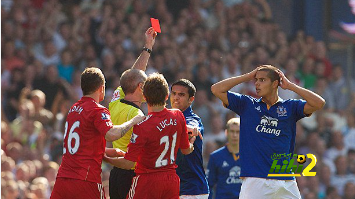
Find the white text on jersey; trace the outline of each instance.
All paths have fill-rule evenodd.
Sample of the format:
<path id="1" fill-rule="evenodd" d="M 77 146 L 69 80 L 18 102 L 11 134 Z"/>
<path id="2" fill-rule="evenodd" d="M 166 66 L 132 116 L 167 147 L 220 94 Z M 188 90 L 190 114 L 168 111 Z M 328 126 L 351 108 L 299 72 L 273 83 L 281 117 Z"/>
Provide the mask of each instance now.
<path id="1" fill-rule="evenodd" d="M 167 126 L 173 125 L 176 126 L 177 124 L 176 119 L 174 119 L 174 120 L 170 118 L 170 120 L 166 119 L 160 122 L 158 126 L 156 126 L 159 131 L 161 131 Z"/>
<path id="2" fill-rule="evenodd" d="M 74 106 L 69 110 L 68 114 L 74 112 L 78 112 L 80 114 L 83 110 L 83 108 L 79 106 Z"/>

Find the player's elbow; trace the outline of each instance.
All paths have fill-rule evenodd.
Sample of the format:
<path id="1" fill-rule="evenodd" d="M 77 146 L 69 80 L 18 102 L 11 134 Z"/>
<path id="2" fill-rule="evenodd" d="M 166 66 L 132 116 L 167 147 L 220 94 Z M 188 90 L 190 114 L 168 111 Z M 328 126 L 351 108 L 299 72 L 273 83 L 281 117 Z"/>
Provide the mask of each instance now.
<path id="1" fill-rule="evenodd" d="M 213 84 L 211 87 L 211 91 L 215 96 L 218 92 L 218 90 L 216 84 Z"/>
<path id="2" fill-rule="evenodd" d="M 326 102 L 322 97 L 319 102 L 319 103 L 316 104 L 315 108 L 318 110 L 322 109 L 324 107 L 326 103 Z"/>

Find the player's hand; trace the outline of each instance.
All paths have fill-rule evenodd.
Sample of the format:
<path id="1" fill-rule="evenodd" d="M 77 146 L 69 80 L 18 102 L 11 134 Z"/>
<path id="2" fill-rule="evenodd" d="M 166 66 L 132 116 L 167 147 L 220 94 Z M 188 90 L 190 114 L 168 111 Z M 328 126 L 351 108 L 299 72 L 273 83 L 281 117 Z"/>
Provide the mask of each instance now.
<path id="1" fill-rule="evenodd" d="M 154 27 L 150 27 L 150 29 L 149 27 L 145 33 L 146 40 L 145 43 L 145 47 L 151 49 L 153 48 L 155 41 L 156 35 L 157 37 L 157 32 L 152 28 Z"/>
<path id="2" fill-rule="evenodd" d="M 125 154 L 125 152 L 117 148 L 105 148 L 105 156 L 110 157 L 123 157 Z"/>
<path id="3" fill-rule="evenodd" d="M 193 145 L 196 139 L 196 136 L 191 136 L 193 137 L 189 138 L 189 142 Z"/>
<path id="4" fill-rule="evenodd" d="M 292 81 L 291 83 L 281 70 L 277 69 L 276 71 L 278 74 L 280 78 L 280 82 L 279 86 L 283 89 L 289 89 L 290 85 L 292 85 Z"/>
<path id="5" fill-rule="evenodd" d="M 253 81 L 255 78 L 256 74 L 260 69 L 264 67 L 265 66 L 260 66 L 256 68 L 252 71 L 248 73 L 247 73 L 249 80 L 249 81 Z"/>
<path id="6" fill-rule="evenodd" d="M 124 157 L 126 153 L 124 151 L 117 148 L 114 150 L 116 150 L 117 156 L 115 157 Z"/>
<path id="7" fill-rule="evenodd" d="M 203 137 L 201 133 L 198 129 L 198 127 L 190 126 L 192 125 L 186 125 L 188 133 L 189 133 L 189 139 L 191 135 L 192 138 L 193 137 L 199 136 L 202 141 L 203 139 Z M 191 134 L 190 133 L 191 131 Z"/>

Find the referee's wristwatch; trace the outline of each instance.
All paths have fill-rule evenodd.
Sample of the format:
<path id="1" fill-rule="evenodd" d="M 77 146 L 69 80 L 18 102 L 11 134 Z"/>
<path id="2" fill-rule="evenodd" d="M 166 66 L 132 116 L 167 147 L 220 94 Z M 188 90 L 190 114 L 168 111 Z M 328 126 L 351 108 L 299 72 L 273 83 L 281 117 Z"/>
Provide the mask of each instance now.
<path id="1" fill-rule="evenodd" d="M 142 51 L 148 51 L 146 52 L 151 53 L 152 51 L 153 50 L 146 47 L 143 47 Z"/>

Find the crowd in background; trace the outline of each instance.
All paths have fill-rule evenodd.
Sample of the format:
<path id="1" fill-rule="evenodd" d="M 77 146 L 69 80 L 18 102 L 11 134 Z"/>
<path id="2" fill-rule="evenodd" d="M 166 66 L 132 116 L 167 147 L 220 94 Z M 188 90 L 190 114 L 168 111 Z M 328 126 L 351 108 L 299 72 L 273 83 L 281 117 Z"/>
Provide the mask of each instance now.
<path id="1" fill-rule="evenodd" d="M 317 158 L 317 165 L 312 169 L 318 173 L 315 177 L 298 177 L 297 182 L 303 198 L 350 199 L 355 197 L 355 81 L 346 77 L 344 67 L 328 59 L 326 44 L 322 41 L 316 41 L 301 30 L 295 35 L 286 35 L 272 19 L 272 12 L 266 0 L 245 1 L 241 0 L 129 0 L 125 1 L 95 0 L 3 0 L 1 7 L 1 141 L 1 182 L 2 198 L 49 198 L 61 160 L 65 118 L 70 106 L 82 96 L 80 85 L 80 75 L 85 67 L 94 66 L 102 70 L 106 78 L 106 95 L 103 105 L 108 106 L 113 92 L 119 85 L 119 78 L 123 71 L 130 68 L 140 53 L 144 44 L 144 32 L 150 25 L 150 16 L 159 19 L 162 31 L 157 37 L 147 68 L 147 73 L 161 72 L 171 84 L 182 77 L 191 80 L 198 89 L 193 107 L 196 114 L 200 115 L 205 128 L 204 143 L 204 164 L 207 165 L 210 152 L 226 144 L 226 137 L 224 131 L 226 120 L 237 115 L 222 106 L 221 102 L 210 92 L 211 85 L 223 79 L 249 72 L 259 65 L 270 64 L 282 69 L 290 80 L 321 95 L 327 101 L 324 109 L 298 122 L 297 129 L 295 153 L 300 154 L 313 153 Z M 232 91 L 255 96 L 255 85 L 251 82 L 234 87 Z M 103 183 L 107 192 L 110 166 L 103 163 Z M 299 98 L 295 93 L 280 89 L 279 93 L 282 99 Z"/>

